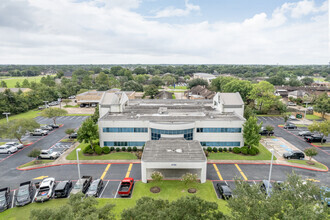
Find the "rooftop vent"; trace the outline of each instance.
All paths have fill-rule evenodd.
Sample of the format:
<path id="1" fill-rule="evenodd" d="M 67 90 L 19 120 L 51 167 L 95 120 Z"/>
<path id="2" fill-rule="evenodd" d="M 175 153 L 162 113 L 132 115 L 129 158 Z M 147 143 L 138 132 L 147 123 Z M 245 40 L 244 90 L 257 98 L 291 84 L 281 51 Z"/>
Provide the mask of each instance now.
<path id="1" fill-rule="evenodd" d="M 163 114 L 167 113 L 167 107 L 160 107 L 158 110 L 159 115 L 160 114 Z"/>
<path id="2" fill-rule="evenodd" d="M 183 152 L 182 149 L 176 149 L 174 150 L 170 149 L 165 150 L 170 153 L 170 152 L 181 153 Z"/>

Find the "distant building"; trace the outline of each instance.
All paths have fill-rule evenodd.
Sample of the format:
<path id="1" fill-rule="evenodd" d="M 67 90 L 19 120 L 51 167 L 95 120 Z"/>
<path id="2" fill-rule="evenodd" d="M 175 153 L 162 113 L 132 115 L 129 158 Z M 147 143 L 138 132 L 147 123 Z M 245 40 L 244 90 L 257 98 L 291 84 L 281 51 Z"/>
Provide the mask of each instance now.
<path id="1" fill-rule="evenodd" d="M 212 80 L 216 78 L 216 76 L 211 74 L 205 73 L 194 73 L 193 78 L 195 79 L 199 78 L 205 80 L 210 84 Z"/>
<path id="2" fill-rule="evenodd" d="M 186 90 L 184 94 L 187 98 L 188 99 L 213 99 L 216 93 L 207 89 L 205 86 L 198 85 L 193 87 L 189 90 L 187 92 Z"/>
<path id="3" fill-rule="evenodd" d="M 102 97 L 104 93 L 116 93 L 120 92 L 121 93 L 120 89 L 110 89 L 112 90 L 104 91 L 100 91 L 92 90 L 76 95 L 77 103 L 78 104 L 86 104 L 90 105 L 93 104 L 99 104 Z M 133 91 L 123 91 L 127 96 L 130 99 L 135 99 L 135 92 Z"/>
<path id="4" fill-rule="evenodd" d="M 304 96 L 308 96 L 308 93 L 302 90 L 295 90 L 297 91 L 289 92 L 288 95 L 289 99 L 291 97 L 296 99 L 299 98 L 303 98 Z"/>
<path id="5" fill-rule="evenodd" d="M 7 89 L 8 89 L 12 92 L 16 93 L 19 92 L 20 89 L 23 93 L 25 93 L 33 90 L 29 88 L 1 88 L 0 87 L 0 92 L 3 92 Z"/>

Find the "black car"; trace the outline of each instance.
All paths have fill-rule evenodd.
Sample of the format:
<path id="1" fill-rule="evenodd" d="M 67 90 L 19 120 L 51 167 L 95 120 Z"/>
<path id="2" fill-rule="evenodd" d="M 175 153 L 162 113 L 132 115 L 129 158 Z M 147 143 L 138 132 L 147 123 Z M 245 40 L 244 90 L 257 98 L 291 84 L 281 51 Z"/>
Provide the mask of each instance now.
<path id="1" fill-rule="evenodd" d="M 59 125 L 55 124 L 50 124 L 47 126 L 49 126 L 55 129 L 55 128 L 59 128 Z"/>
<path id="2" fill-rule="evenodd" d="M 283 156 L 285 159 L 304 159 L 305 157 L 304 153 L 300 151 L 289 151 L 291 152 L 284 153 Z"/>
<path id="3" fill-rule="evenodd" d="M 270 136 L 274 135 L 274 131 L 268 131 L 266 128 L 262 127 L 261 126 L 261 131 L 258 133 L 261 135 L 270 135 Z"/>
<path id="4" fill-rule="evenodd" d="M 270 196 L 272 192 L 273 188 L 272 184 L 267 180 L 263 180 L 261 185 L 260 187 L 261 191 L 265 192 L 266 195 Z"/>
<path id="5" fill-rule="evenodd" d="M 64 198 L 68 196 L 72 187 L 72 183 L 71 180 L 67 180 L 69 181 L 62 181 L 59 183 L 57 185 L 55 189 L 54 194 L 55 198 Z"/>
<path id="6" fill-rule="evenodd" d="M 10 189 L 11 188 L 8 187 L 0 189 L 0 212 L 6 211 L 5 210 L 10 208 Z"/>
<path id="7" fill-rule="evenodd" d="M 217 183 L 217 186 L 216 184 L 218 191 L 219 189 L 220 196 L 224 199 L 228 199 L 232 197 L 232 191 L 226 183 L 220 182 L 222 183 Z"/>
<path id="8" fill-rule="evenodd" d="M 86 196 L 92 196 L 97 197 L 99 196 L 101 191 L 103 187 L 103 180 L 101 179 L 96 179 L 98 180 L 94 180 L 90 186 L 86 194 Z"/>
<path id="9" fill-rule="evenodd" d="M 21 183 L 16 196 L 15 201 L 16 206 L 23 206 L 32 202 L 33 198 L 34 189 L 33 185 L 31 181 L 29 181 Z"/>
<path id="10" fill-rule="evenodd" d="M 68 136 L 70 137 L 68 138 L 72 139 L 76 139 L 78 135 L 76 134 L 78 133 L 74 133 Z"/>
<path id="11" fill-rule="evenodd" d="M 306 136 L 304 137 L 305 141 L 310 143 L 315 142 L 321 142 L 321 140 L 323 144 L 324 143 L 326 142 L 326 139 L 323 139 L 322 141 L 322 136 L 320 135 L 313 135 L 309 136 Z"/>
<path id="12" fill-rule="evenodd" d="M 289 123 L 287 123 L 286 125 L 285 123 L 284 129 L 297 129 L 297 126 L 293 124 Z"/>

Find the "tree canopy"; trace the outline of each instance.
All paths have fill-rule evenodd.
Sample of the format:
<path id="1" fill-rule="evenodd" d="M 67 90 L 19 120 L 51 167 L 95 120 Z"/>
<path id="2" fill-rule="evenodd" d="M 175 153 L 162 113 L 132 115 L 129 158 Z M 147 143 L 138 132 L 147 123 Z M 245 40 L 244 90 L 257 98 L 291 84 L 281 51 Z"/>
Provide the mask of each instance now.
<path id="1" fill-rule="evenodd" d="M 325 113 L 330 113 L 330 99 L 327 94 L 328 93 L 324 93 L 320 95 L 319 95 L 316 100 L 314 106 L 314 110 L 317 112 L 321 113 L 323 119 L 325 117 Z"/>
<path id="2" fill-rule="evenodd" d="M 194 79 L 193 79 L 188 82 L 188 88 L 191 89 L 191 88 L 196 86 L 199 85 L 207 87 L 208 86 L 208 82 L 206 80 L 198 78 Z"/>
<path id="3" fill-rule="evenodd" d="M 92 118 L 87 118 L 82 124 L 77 133 L 77 139 L 80 143 L 81 142 L 85 141 L 86 143 L 90 143 L 92 149 L 94 149 L 94 145 L 93 141 L 99 138 L 98 127 L 96 123 L 94 122 Z"/>
<path id="4" fill-rule="evenodd" d="M 56 123 L 56 118 L 61 116 L 65 116 L 68 112 L 64 109 L 63 109 L 52 107 L 53 108 L 48 108 L 42 111 L 41 114 L 43 117 L 52 118 L 54 123 L 55 125 Z"/>
<path id="5" fill-rule="evenodd" d="M 245 144 L 249 147 L 255 146 L 257 147 L 261 138 L 261 136 L 259 133 L 261 129 L 262 125 L 262 121 L 260 124 L 257 124 L 257 118 L 253 116 L 250 116 L 243 125 L 243 135 Z"/>
<path id="6" fill-rule="evenodd" d="M 158 88 L 154 85 L 150 85 L 146 87 L 145 90 L 143 97 L 148 96 L 150 96 L 151 99 L 154 99 L 155 95 L 157 95 L 159 92 Z"/>

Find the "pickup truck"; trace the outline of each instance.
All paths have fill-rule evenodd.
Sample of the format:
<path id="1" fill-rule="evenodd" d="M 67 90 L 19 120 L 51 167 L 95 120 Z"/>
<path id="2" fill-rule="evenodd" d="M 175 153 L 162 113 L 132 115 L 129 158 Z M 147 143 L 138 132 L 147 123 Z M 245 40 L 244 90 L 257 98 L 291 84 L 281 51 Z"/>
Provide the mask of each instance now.
<path id="1" fill-rule="evenodd" d="M 80 192 L 85 193 L 86 193 L 92 181 L 92 177 L 90 176 L 82 176 L 82 178 L 77 181 L 70 193 L 71 194 L 76 194 Z"/>
<path id="2" fill-rule="evenodd" d="M 45 179 L 41 182 L 41 183 L 39 188 L 37 192 L 37 194 L 35 198 L 35 202 L 43 202 L 49 200 L 52 196 L 54 191 L 55 183 L 55 178 L 50 177 Z"/>
<path id="3" fill-rule="evenodd" d="M 134 185 L 134 179 L 129 177 L 125 178 L 121 181 L 121 182 L 118 192 L 119 195 L 123 197 L 124 196 L 130 196 L 132 192 L 132 189 Z"/>
<path id="4" fill-rule="evenodd" d="M 60 153 L 59 152 L 55 152 L 51 149 L 47 150 L 41 150 L 41 152 L 39 156 L 37 157 L 40 159 L 57 159 L 60 155 Z"/>
<path id="5" fill-rule="evenodd" d="M 32 132 L 30 132 L 30 135 L 33 136 L 43 136 L 48 134 L 48 131 L 40 129 L 36 129 Z"/>

